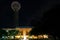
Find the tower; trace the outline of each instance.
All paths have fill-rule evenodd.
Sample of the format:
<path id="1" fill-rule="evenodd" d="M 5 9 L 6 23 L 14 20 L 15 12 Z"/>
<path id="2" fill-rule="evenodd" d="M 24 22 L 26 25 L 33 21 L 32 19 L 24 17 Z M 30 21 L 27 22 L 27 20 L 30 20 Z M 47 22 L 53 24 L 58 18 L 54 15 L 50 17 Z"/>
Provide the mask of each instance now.
<path id="1" fill-rule="evenodd" d="M 14 16 L 13 14 L 14 18 L 14 24 L 15 28 L 17 26 L 19 26 L 19 11 L 21 7 L 20 3 L 17 1 L 13 1 L 11 5 L 12 10 L 14 11 Z"/>

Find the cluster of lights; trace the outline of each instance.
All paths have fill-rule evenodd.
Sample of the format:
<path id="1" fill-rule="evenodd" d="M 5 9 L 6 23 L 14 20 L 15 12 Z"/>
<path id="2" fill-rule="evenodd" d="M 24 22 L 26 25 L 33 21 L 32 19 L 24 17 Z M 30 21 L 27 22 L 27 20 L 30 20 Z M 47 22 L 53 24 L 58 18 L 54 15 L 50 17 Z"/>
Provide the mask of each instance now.
<path id="1" fill-rule="evenodd" d="M 20 38 L 25 40 L 26 39 L 37 39 L 48 38 L 48 35 L 40 35 L 36 36 L 32 35 L 33 36 L 25 35 L 26 36 L 20 35 L 22 36 L 15 36 L 16 39 L 20 39 Z M 11 39 L 14 39 L 14 36 L 7 36 Z M 1 38 L 6 38 L 4 36 Z"/>
<path id="2" fill-rule="evenodd" d="M 4 38 L 9 39 L 14 39 L 14 36 L 2 36 L 3 40 Z"/>
<path id="3" fill-rule="evenodd" d="M 39 40 L 41 38 L 48 38 L 48 35 L 38 35 Z"/>
<path id="4" fill-rule="evenodd" d="M 17 38 L 21 38 L 28 39 L 26 38 L 31 39 L 37 39 L 48 38 L 48 35 L 43 35 L 33 36 L 35 35 L 30 36 L 26 35 L 25 36 L 21 35 L 23 36 L 14 36 Z"/>
<path id="5" fill-rule="evenodd" d="M 16 36 L 15 34 L 15 39 L 21 39 L 25 40 L 30 39 L 38 39 L 47 38 L 48 40 L 48 35 L 44 34 L 45 35 L 37 35 L 39 36 L 31 35 L 32 36 L 26 35 L 26 34 L 30 32 L 32 29 L 33 28 L 17 28 L 13 29 L 13 30 L 19 30 L 20 31 Z M 9 36 L 9 38 L 14 39 L 14 37 L 13 36 Z M 3 29 L 6 30 L 8 33 L 8 30 L 12 30 L 12 29 Z M 21 31 L 22 33 L 24 35 L 21 35 Z"/>

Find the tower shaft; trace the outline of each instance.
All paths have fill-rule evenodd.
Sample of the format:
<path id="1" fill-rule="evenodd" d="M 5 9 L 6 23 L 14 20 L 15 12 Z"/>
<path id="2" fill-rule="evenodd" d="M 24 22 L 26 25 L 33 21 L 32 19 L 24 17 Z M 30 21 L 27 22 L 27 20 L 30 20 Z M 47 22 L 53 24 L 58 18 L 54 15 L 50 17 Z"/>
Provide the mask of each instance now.
<path id="1" fill-rule="evenodd" d="M 14 26 L 19 26 L 19 14 L 20 13 L 16 12 L 14 14 Z"/>

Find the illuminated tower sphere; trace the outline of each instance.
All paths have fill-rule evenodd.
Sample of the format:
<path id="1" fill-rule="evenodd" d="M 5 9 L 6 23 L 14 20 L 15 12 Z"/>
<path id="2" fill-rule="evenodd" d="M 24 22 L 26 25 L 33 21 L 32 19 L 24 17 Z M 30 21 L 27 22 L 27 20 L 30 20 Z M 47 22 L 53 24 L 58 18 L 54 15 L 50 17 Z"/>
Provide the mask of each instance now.
<path id="1" fill-rule="evenodd" d="M 17 26 L 19 26 L 19 11 L 21 7 L 20 3 L 17 1 L 13 1 L 11 5 L 12 10 L 14 11 L 14 16 L 13 14 L 14 18 L 14 24 L 15 28 Z"/>
<path id="2" fill-rule="evenodd" d="M 13 1 L 11 5 L 11 9 L 12 8 L 14 12 L 18 12 L 20 10 L 21 6 L 19 2 L 17 1 Z"/>

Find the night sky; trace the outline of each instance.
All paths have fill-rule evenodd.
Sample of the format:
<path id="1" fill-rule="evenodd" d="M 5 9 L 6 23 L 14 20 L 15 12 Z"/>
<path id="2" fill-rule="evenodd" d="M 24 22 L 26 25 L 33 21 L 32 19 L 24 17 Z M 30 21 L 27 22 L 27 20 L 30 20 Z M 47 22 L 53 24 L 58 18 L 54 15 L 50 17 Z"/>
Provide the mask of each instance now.
<path id="1" fill-rule="evenodd" d="M 44 25 L 47 26 L 47 24 L 46 23 L 48 23 L 46 22 L 48 20 L 48 16 L 46 17 L 46 15 L 48 15 L 47 12 L 49 10 L 53 8 L 56 8 L 56 4 L 60 4 L 59 1 L 56 0 L 41 0 L 39 1 L 39 0 L 34 0 L 32 1 L 32 0 L 16 0 L 19 1 L 21 3 L 21 8 L 19 12 L 19 23 L 20 25 L 25 25 L 25 26 L 28 25 L 28 26 L 41 26 L 41 25 Z M 11 4 L 14 0 L 0 0 L 0 27 L 8 27 L 9 26 L 9 27 L 13 27 L 14 24 L 14 22 L 13 22 L 14 20 L 13 20 L 13 14 L 14 14 L 13 10 L 11 9 Z M 46 17 L 46 18 L 45 17 Z M 54 24 L 54 23 L 53 23 Z M 46 25 L 45 25 L 46 24 Z"/>

